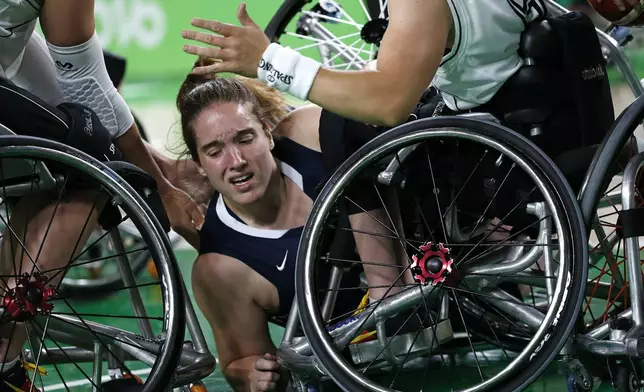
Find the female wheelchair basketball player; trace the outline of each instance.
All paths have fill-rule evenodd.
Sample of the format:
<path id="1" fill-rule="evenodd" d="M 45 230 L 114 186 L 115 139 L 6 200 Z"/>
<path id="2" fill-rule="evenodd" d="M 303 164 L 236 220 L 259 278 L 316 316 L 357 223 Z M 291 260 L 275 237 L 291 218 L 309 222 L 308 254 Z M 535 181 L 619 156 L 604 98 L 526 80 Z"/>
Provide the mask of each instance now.
<path id="1" fill-rule="evenodd" d="M 542 1 L 485 1 L 473 3 L 457 0 L 388 2 L 389 20 L 373 68 L 352 72 L 335 71 L 278 44 L 270 42 L 249 16 L 243 3 L 238 9 L 239 27 L 195 18 L 191 24 L 215 33 L 184 31 L 184 38 L 205 43 L 212 47 L 184 46 L 186 52 L 217 61 L 194 68 L 193 74 L 231 72 L 259 79 L 270 86 L 321 106 L 322 110 L 306 107 L 285 122 L 287 140 L 311 136 L 298 142 L 308 148 L 289 156 L 307 163 L 304 174 L 280 161 L 278 142 L 265 133 L 261 118 L 250 115 L 236 104 L 194 107 L 192 116 L 182 111 L 184 132 L 195 132 L 191 152 L 220 196 L 212 199 L 200 242 L 200 258 L 195 267 L 195 281 L 203 280 L 220 293 L 211 293 L 209 303 L 204 294 L 196 295 L 201 306 L 208 314 L 222 358 L 222 371 L 237 390 L 275 390 L 284 378 L 265 327 L 268 315 L 291 305 L 293 278 L 278 274 L 295 262 L 296 240 L 289 246 L 286 240 L 305 220 L 310 208 L 310 167 L 316 166 L 318 180 L 333 171 L 347 156 L 383 130 L 408 120 L 411 113 L 422 116 L 473 111 L 486 111 L 501 114 L 519 110 L 518 104 L 541 105 L 543 96 L 517 100 L 514 85 L 522 85 L 525 60 L 523 34 L 547 15 Z M 373 208 L 347 209 L 357 252 L 362 260 L 378 260 L 391 266 L 399 263 L 393 241 L 368 239 L 359 232 L 372 231 L 374 226 L 387 233 L 377 196 L 364 189 L 350 196 Z M 542 145 L 554 155 L 581 145 L 597 143 L 613 120 L 612 108 L 593 111 L 594 120 L 577 126 L 573 101 L 564 104 L 570 115 L 559 116 L 557 126 L 572 129 L 569 140 L 561 135 L 558 141 L 545 134 Z M 372 302 L 401 291 L 397 288 L 377 289 L 393 285 L 397 274 L 383 267 L 365 266 Z M 560 42 L 573 43 L 575 32 L 587 33 L 588 25 L 572 17 L 567 26 L 582 25 L 576 32 L 572 26 Z M 596 105 L 605 105 L 607 80 L 600 74 L 592 79 L 594 91 L 603 91 Z M 592 65 L 603 69 L 603 60 L 594 49 L 574 66 Z M 533 128 L 535 110 L 512 117 L 518 127 Z M 319 149 L 324 153 L 314 166 L 311 150 Z M 208 87 L 196 88 L 195 94 L 205 94 Z M 232 233 L 246 240 L 228 241 Z M 584 87 L 577 86 L 575 94 L 581 97 Z M 435 94 L 424 94 L 431 83 Z M 587 111 L 594 104 L 581 100 Z M 239 295 L 242 303 L 230 302 Z"/>

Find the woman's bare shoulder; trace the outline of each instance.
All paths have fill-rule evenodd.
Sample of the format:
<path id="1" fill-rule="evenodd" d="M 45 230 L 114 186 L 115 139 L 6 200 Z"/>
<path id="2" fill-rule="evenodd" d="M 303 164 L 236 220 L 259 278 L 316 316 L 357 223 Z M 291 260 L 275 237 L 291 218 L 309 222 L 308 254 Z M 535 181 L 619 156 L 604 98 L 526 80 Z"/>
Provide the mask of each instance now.
<path id="1" fill-rule="evenodd" d="M 291 111 L 275 128 L 275 133 L 288 138 L 306 147 L 316 151 L 320 151 L 319 134 L 319 122 L 322 108 L 313 104 L 308 104 Z"/>

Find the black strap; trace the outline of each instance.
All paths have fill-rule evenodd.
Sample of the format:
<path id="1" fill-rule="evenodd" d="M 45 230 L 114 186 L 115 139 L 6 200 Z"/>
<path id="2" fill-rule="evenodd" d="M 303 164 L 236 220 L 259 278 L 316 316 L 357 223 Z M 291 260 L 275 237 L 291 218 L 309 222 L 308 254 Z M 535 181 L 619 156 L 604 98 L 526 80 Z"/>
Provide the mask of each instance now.
<path id="1" fill-rule="evenodd" d="M 117 161 L 122 159 L 122 155 L 113 142 L 110 134 L 106 127 L 101 123 L 96 113 L 88 107 L 77 103 L 65 102 L 56 107 L 65 113 L 69 124 L 69 130 L 62 142 L 88 154 L 100 161 Z"/>
<path id="2" fill-rule="evenodd" d="M 563 64 L 566 80 L 570 87 L 577 110 L 578 115 L 577 119 L 581 132 L 579 136 L 582 145 L 589 145 L 600 143 L 606 132 L 610 129 L 615 117 L 606 64 L 598 37 L 595 31 L 595 26 L 587 15 L 575 11 L 550 19 L 550 23 L 559 38 L 562 48 Z"/>
<path id="3" fill-rule="evenodd" d="M 618 213 L 617 234 L 622 238 L 628 238 L 644 236 L 644 208 L 633 208 L 635 209 L 623 210 Z"/>
<path id="4" fill-rule="evenodd" d="M 153 177 L 143 170 L 127 162 L 121 161 L 110 161 L 104 163 L 135 189 L 149 207 L 167 234 L 170 230 L 170 222 L 157 189 L 157 184 Z M 121 220 L 121 216 L 120 211 L 111 204 L 107 204 L 99 218 L 99 223 L 105 230 L 109 230 L 117 226 Z"/>

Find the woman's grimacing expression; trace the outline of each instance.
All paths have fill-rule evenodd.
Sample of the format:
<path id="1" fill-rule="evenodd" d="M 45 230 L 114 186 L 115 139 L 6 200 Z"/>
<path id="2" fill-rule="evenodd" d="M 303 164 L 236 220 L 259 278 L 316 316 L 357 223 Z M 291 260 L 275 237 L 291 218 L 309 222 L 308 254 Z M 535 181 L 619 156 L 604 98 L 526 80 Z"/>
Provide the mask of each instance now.
<path id="1" fill-rule="evenodd" d="M 225 103 L 214 103 L 206 107 L 197 115 L 192 123 L 200 165 L 215 190 L 234 202 L 241 205 L 257 202 L 265 193 L 273 173 L 278 168 L 271 151 L 274 145 L 273 138 L 265 129 L 253 113 L 249 105 L 227 102 Z"/>

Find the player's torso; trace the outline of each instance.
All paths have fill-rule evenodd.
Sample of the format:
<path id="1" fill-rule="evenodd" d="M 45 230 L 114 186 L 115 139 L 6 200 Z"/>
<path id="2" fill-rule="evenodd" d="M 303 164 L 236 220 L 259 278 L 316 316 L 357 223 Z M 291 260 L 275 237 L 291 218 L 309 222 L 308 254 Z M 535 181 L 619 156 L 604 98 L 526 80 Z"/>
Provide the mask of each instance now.
<path id="1" fill-rule="evenodd" d="M 15 73 L 20 64 L 22 54 L 26 45 L 36 26 L 42 5 L 42 0 L 0 0 L 0 75 L 4 73 L 6 77 L 11 78 L 12 74 Z"/>
<path id="2" fill-rule="evenodd" d="M 433 83 L 442 92 L 448 106 L 453 110 L 463 110 L 487 102 L 507 79 L 523 64 L 517 52 L 522 34 L 527 23 L 546 15 L 545 5 L 542 0 L 447 0 L 452 12 L 455 34 L 455 41 L 452 50 L 444 57 Z"/>

